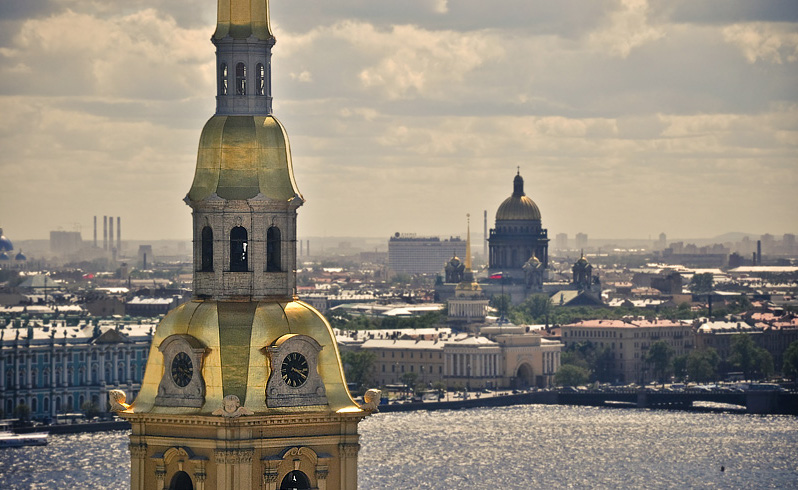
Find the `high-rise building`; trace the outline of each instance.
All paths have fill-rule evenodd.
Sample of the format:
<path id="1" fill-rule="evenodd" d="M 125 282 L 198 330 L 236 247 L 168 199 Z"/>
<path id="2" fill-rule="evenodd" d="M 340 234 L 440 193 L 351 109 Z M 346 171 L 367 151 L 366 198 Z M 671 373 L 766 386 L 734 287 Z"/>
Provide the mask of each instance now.
<path id="1" fill-rule="evenodd" d="M 438 237 L 419 237 L 413 234 L 401 234 L 397 232 L 394 236 L 389 239 L 388 248 L 388 257 L 389 267 L 394 274 L 433 274 L 441 272 L 450 258 L 456 256 L 463 257 L 466 252 L 466 242 L 458 237 L 454 237 L 442 240 Z"/>
<path id="2" fill-rule="evenodd" d="M 588 235 L 584 233 L 577 233 L 575 237 L 575 244 L 576 248 L 582 250 L 586 248 L 587 248 L 588 242 Z"/>
<path id="3" fill-rule="evenodd" d="M 568 235 L 565 233 L 558 233 L 555 238 L 555 248 L 558 250 L 563 251 L 568 249 Z"/>
<path id="4" fill-rule="evenodd" d="M 121 392 L 114 392 L 112 408 L 131 422 L 131 488 L 139 490 L 154 488 L 280 489 L 286 488 L 355 489 L 357 484 L 358 424 L 369 412 L 354 402 L 347 388 L 335 337 L 326 319 L 317 310 L 295 298 L 296 234 L 297 209 L 305 202 L 293 178 L 290 148 L 285 129 L 272 114 L 270 71 L 271 49 L 275 42 L 269 23 L 268 0 L 218 0 L 218 22 L 211 40 L 216 47 L 217 105 L 200 138 L 194 181 L 185 200 L 192 209 L 194 238 L 194 299 L 169 312 L 156 328 L 140 393 L 130 407 Z"/>

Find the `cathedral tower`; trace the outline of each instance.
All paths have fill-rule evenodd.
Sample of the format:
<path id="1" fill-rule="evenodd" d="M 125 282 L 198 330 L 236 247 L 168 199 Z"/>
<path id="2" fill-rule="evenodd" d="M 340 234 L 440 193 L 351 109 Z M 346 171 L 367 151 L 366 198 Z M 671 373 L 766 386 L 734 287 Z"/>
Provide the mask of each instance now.
<path id="1" fill-rule="evenodd" d="M 525 281 L 524 265 L 535 256 L 540 261 L 544 270 L 548 267 L 548 243 L 547 230 L 542 228 L 541 213 L 536 203 L 524 193 L 524 181 L 519 170 L 513 181 L 513 193 L 499 207 L 496 214 L 495 228 L 490 230 L 489 243 L 489 270 L 491 274 L 502 273 L 503 277 L 513 283 L 521 283 Z"/>
<path id="2" fill-rule="evenodd" d="M 304 202 L 293 177 L 290 147 L 284 127 L 272 114 L 270 59 L 275 40 L 269 26 L 268 0 L 218 0 L 218 21 L 212 41 L 216 47 L 217 108 L 201 133 L 194 180 L 185 201 L 192 209 L 194 241 L 194 300 L 170 311 L 156 328 L 140 393 L 131 405 L 126 405 L 124 392 L 111 391 L 111 408 L 131 422 L 131 487 L 135 489 L 311 489 L 355 489 L 357 484 L 358 424 L 374 406 L 360 408 L 348 393 L 334 334 L 322 314 L 295 298 L 296 211 Z"/>

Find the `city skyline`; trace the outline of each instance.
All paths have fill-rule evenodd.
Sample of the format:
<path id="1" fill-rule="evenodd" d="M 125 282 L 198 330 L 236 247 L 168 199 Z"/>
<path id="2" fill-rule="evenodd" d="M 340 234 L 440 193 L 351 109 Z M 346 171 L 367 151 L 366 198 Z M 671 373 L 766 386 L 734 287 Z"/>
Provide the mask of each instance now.
<path id="1" fill-rule="evenodd" d="M 475 1 L 413 0 L 399 4 L 353 0 L 338 2 L 271 1 L 277 43 L 273 60 L 275 113 L 290 134 L 298 187 L 310 199 L 299 211 L 299 236 L 389 236 L 398 231 L 441 236 L 462 235 L 466 212 L 478 218 L 487 209 L 490 228 L 498 206 L 512 191 L 512 180 L 519 165 L 529 196 L 537 203 L 549 234 L 585 232 L 592 238 L 625 237 L 709 237 L 731 232 L 794 234 L 798 151 L 798 5 L 787 2 L 665 2 L 633 0 L 594 3 L 509 1 L 498 7 Z M 208 36 L 216 11 L 210 2 L 147 0 L 96 3 L 83 0 L 41 0 L 0 4 L 0 108 L 6 117 L 0 128 L 0 225 L 12 239 L 45 238 L 50 231 L 81 225 L 85 240 L 90 240 L 93 215 L 123 216 L 123 239 L 190 238 L 189 209 L 178 198 L 190 188 L 199 130 L 213 109 L 214 66 Z"/>

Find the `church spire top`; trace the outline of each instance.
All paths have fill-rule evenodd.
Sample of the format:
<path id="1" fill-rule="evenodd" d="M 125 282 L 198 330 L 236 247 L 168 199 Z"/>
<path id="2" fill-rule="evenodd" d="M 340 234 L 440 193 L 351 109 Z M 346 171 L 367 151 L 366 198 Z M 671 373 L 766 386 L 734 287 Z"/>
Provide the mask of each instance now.
<path id="1" fill-rule="evenodd" d="M 467 238 L 465 258 L 465 267 L 466 271 L 470 271 L 472 269 L 471 252 L 470 226 L 470 214 L 467 214 Z"/>
<path id="2" fill-rule="evenodd" d="M 221 39 L 229 36 L 234 39 L 245 39 L 254 37 L 262 41 L 266 41 L 274 39 L 269 20 L 269 5 L 268 0 L 218 0 L 217 28 L 212 38 Z"/>

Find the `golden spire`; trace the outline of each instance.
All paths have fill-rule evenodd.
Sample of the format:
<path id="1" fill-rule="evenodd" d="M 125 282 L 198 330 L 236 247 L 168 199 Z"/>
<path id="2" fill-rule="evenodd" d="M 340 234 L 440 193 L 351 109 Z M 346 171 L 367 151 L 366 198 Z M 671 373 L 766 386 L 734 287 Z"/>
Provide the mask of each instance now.
<path id="1" fill-rule="evenodd" d="M 470 229 L 470 214 L 467 214 L 467 238 L 465 264 L 465 270 L 471 270 L 472 266 L 471 257 L 471 252 Z"/>
<path id="2" fill-rule="evenodd" d="M 268 0 L 218 0 L 218 7 L 217 26 L 213 37 L 218 40 L 229 36 L 235 39 L 246 39 L 252 36 L 264 41 L 273 39 L 269 21 L 269 9 Z"/>

